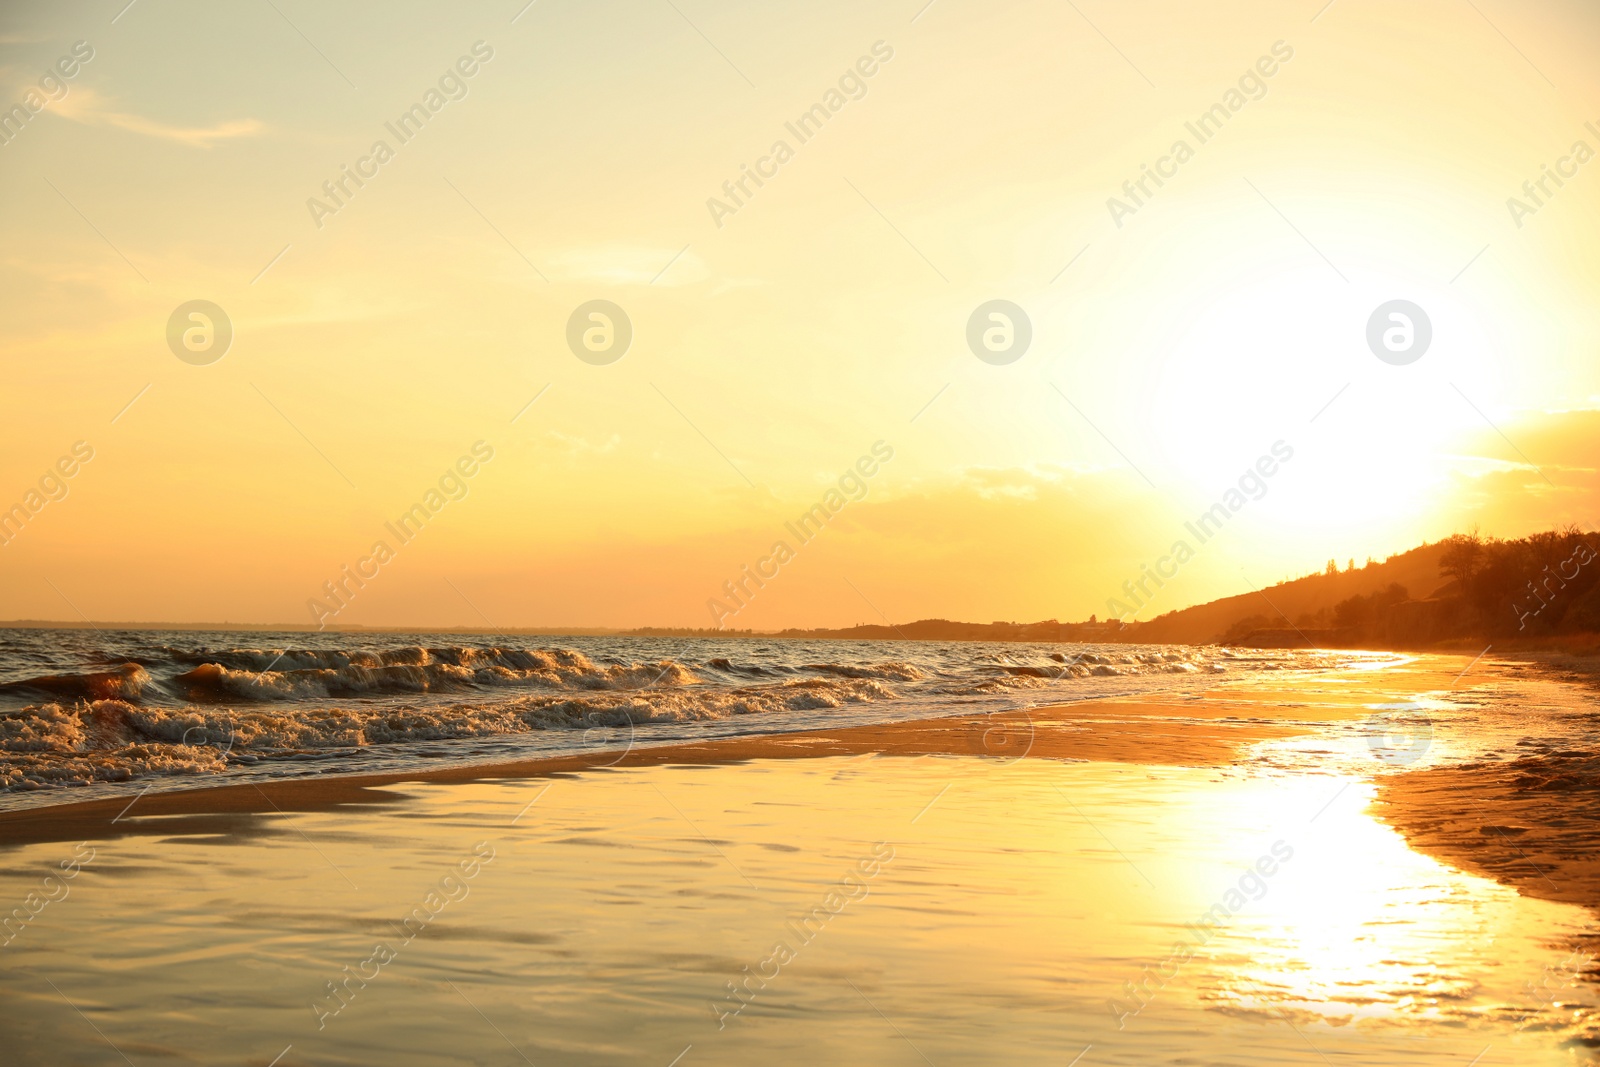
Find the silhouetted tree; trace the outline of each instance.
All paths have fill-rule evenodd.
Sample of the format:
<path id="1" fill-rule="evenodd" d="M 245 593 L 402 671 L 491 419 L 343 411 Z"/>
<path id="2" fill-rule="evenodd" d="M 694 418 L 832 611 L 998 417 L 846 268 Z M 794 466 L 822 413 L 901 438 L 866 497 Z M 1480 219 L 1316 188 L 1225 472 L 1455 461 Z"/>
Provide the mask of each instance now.
<path id="1" fill-rule="evenodd" d="M 1455 535 L 1445 540 L 1446 547 L 1440 558 L 1440 574 L 1457 579 L 1464 593 L 1479 568 L 1484 554 L 1483 544 L 1475 529 L 1471 533 Z"/>

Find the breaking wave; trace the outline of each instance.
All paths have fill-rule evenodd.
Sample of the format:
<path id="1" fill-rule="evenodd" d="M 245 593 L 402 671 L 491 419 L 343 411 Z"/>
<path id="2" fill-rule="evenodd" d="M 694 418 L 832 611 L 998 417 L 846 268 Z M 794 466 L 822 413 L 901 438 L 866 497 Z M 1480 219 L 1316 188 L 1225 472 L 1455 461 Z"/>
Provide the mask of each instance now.
<path id="1" fill-rule="evenodd" d="M 631 742 L 635 735 L 655 742 L 724 735 L 730 730 L 802 730 L 829 724 L 940 715 L 1183 684 L 1181 676 L 1236 670 L 1315 668 L 1332 664 L 1320 653 L 1239 654 L 1221 649 L 1086 646 L 574 637 L 566 647 L 448 644 L 421 640 L 373 648 L 361 635 L 321 635 L 322 647 L 252 647 L 250 635 L 209 633 L 230 643 L 196 647 L 194 634 L 11 631 L 0 645 L 0 792 L 161 776 L 212 775 L 264 763 L 269 767 L 310 759 L 334 771 L 383 752 L 401 760 L 455 755 L 468 761 L 507 757 L 508 747 L 531 741 L 542 755 Z"/>
<path id="2" fill-rule="evenodd" d="M 499 703 L 447 703 L 430 707 L 350 705 L 321 708 L 224 710 L 143 708 L 118 700 L 36 705 L 0 718 L 0 790 L 30 789 L 57 783 L 123 780 L 147 774 L 198 774 L 266 759 L 411 742 L 487 737 L 557 730 L 593 731 L 598 728 L 727 720 L 733 717 L 815 711 L 891 699 L 897 695 L 877 681 L 798 679 L 771 686 L 699 691 L 606 692 L 588 696 L 519 696 Z"/>
<path id="3" fill-rule="evenodd" d="M 14 694 L 26 696 L 49 696 L 72 699 L 114 699 L 137 700 L 151 681 L 151 677 L 140 664 L 129 662 L 109 671 L 45 675 L 0 685 L 0 694 Z"/>
<path id="4" fill-rule="evenodd" d="M 671 661 L 599 668 L 580 653 L 451 649 L 454 655 L 440 656 L 436 650 L 415 649 L 399 660 L 376 656 L 334 657 L 286 654 L 258 669 L 253 662 L 245 670 L 210 661 L 176 677 L 190 701 L 209 703 L 232 701 L 295 701 L 409 693 L 459 693 L 479 689 L 510 686 L 597 690 L 689 685 L 700 681 L 687 667 Z M 237 661 L 266 659 L 265 653 L 235 654 L 229 656 Z"/>

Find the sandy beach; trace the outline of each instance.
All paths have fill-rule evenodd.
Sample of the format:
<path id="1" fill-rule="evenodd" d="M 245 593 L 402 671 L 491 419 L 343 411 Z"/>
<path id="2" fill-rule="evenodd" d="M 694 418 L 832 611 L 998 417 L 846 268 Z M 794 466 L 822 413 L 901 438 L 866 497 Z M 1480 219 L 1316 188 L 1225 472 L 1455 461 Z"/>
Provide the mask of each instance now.
<path id="1" fill-rule="evenodd" d="M 1465 1063 L 1569 1063 L 1592 1039 L 1587 947 L 1594 943 L 1593 804 L 1570 805 L 1588 786 L 1575 756 L 1519 754 L 1515 699 L 1538 703 L 1534 729 L 1587 712 L 1589 693 L 1519 662 L 1430 655 L 1305 675 L 1232 680 L 1177 695 L 1098 700 L 1009 712 L 663 745 L 475 767 L 299 778 L 57 804 L 0 814 L 13 894 L 72 864 L 62 896 L 12 932 L 0 996 L 39 1015 L 0 1024 L 20 1063 L 43 1063 L 63 1004 L 31 975 L 44 974 L 104 1031 L 103 1054 L 285 1065 L 430 1062 L 448 1046 L 486 1062 L 736 1062 L 778 1042 L 835 1063 L 1024 1063 L 1085 1053 L 1085 1063 L 1183 1063 L 1194 1043 L 1238 1048 L 1236 1062 Z M 1373 726 L 1373 717 L 1427 708 L 1426 745 Z M 212 929 L 208 950 L 179 952 L 159 977 L 160 943 L 198 925 Z M 192 1025 L 143 1010 L 149 996 L 187 1000 Z M 95 941 L 127 945 L 117 965 Z M 607 1034 L 594 1021 L 633 1014 Z"/>

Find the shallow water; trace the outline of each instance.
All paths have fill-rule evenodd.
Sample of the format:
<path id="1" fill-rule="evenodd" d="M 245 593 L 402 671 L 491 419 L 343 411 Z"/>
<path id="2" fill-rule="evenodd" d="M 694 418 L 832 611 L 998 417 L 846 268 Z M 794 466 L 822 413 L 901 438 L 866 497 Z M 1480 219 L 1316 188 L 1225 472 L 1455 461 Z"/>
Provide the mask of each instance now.
<path id="1" fill-rule="evenodd" d="M 1366 810 L 1373 786 L 1356 776 L 941 757 L 860 757 L 612 770 L 546 780 L 408 786 L 393 805 L 247 819 L 230 835 L 90 841 L 95 857 L 0 953 L 0 1044 L 13 1064 L 192 1062 L 271 1064 L 658 1064 L 754 1063 L 939 1064 L 1230 1064 L 1565 1064 L 1570 1008 L 1536 1010 L 1527 982 L 1581 1002 L 1562 968 L 1589 917 L 1577 907 L 1540 902 L 1417 855 Z M 12 850 L 0 891 L 18 900 L 74 850 L 58 844 Z M 1219 927 L 1203 945 L 1190 924 L 1209 911 Z M 327 990 L 355 970 L 342 999 Z M 395 926 L 411 913 L 414 939 Z"/>
<path id="2" fill-rule="evenodd" d="M 1500 762 L 1555 753 L 1589 753 L 1600 749 L 1600 694 L 1522 663 L 1481 659 L 1459 677 L 1435 673 L 1437 659 L 1422 656 L 1396 668 L 1382 665 L 1381 682 L 1392 691 L 1385 696 L 1349 692 L 1362 686 L 1364 669 L 1297 678 L 1293 689 L 1281 695 L 1286 703 L 1333 698 L 1363 705 L 1369 714 L 1359 719 L 1320 723 L 1313 732 L 1255 745 L 1247 756 L 1253 765 L 1288 771 L 1346 770 L 1375 775 L 1407 773 L 1431 768 Z"/>

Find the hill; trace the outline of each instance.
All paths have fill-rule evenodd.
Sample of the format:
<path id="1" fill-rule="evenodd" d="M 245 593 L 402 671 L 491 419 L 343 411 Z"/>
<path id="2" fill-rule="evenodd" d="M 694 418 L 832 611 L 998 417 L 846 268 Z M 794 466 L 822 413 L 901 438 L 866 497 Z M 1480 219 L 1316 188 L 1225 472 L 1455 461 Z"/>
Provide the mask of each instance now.
<path id="1" fill-rule="evenodd" d="M 1339 570 L 1332 560 L 1325 571 L 1168 613 L 1144 622 L 996 622 L 985 624 L 929 619 L 904 624 L 866 625 L 834 630 L 786 630 L 774 636 L 800 638 L 881 639 L 1019 642 L 1218 643 L 1260 647 L 1323 647 L 1416 648 L 1463 640 L 1516 639 L 1536 642 L 1556 636 L 1600 633 L 1600 567 L 1589 566 L 1600 556 L 1591 545 L 1595 538 L 1574 527 L 1511 540 L 1458 535 L 1374 562 Z"/>
<path id="2" fill-rule="evenodd" d="M 1149 621 L 1121 624 L 1114 620 L 1065 623 L 1053 619 L 1029 623 L 1007 622 L 975 623 L 932 618 L 899 624 L 874 624 L 835 629 L 789 629 L 770 636 L 867 640 L 1134 643 L 1249 643 L 1282 646 L 1341 643 L 1337 628 L 1339 605 L 1355 598 L 1382 596 L 1396 585 L 1430 599 L 1451 582 L 1439 570 L 1447 543 L 1429 544 L 1363 567 L 1320 572 L 1266 588 L 1167 613 Z M 717 631 L 694 631 L 701 636 L 717 636 Z"/>
<path id="3" fill-rule="evenodd" d="M 1342 570 L 1330 570 L 1169 613 L 1130 627 L 1141 641 L 1156 643 L 1192 643 L 1231 642 L 1272 631 L 1306 631 L 1338 629 L 1337 610 L 1341 603 L 1359 597 L 1372 597 L 1399 585 L 1408 600 L 1431 601 L 1452 582 L 1441 573 L 1441 561 L 1449 542 L 1423 545 L 1380 562 L 1370 562 L 1364 567 Z"/>

